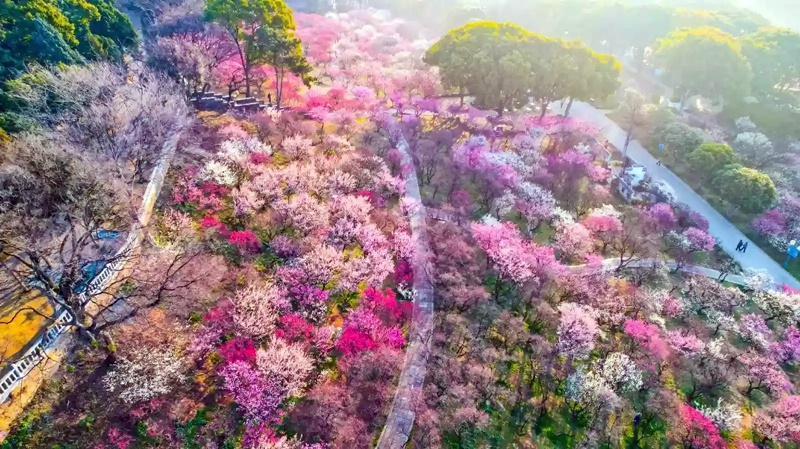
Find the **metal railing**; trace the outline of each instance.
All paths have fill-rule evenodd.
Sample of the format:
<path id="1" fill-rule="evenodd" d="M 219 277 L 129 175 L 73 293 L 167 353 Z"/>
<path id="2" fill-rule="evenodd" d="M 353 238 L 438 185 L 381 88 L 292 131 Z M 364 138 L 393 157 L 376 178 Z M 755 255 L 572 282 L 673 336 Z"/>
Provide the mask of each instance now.
<path id="1" fill-rule="evenodd" d="M 143 198 L 140 212 L 125 243 L 114 256 L 90 282 L 83 293 L 79 293 L 79 307 L 84 307 L 94 296 L 103 292 L 113 281 L 118 273 L 122 270 L 142 238 L 143 231 L 149 221 L 155 201 L 160 193 L 162 187 L 177 145 L 180 132 L 175 132 L 171 138 L 165 143 L 161 159 L 153 171 Z M 16 362 L 11 363 L 0 378 L 0 403 L 5 402 L 31 371 L 47 357 L 45 351 L 53 346 L 71 327 L 68 323 L 73 319 L 69 311 L 63 308 L 57 309 L 56 318 L 53 323 Z"/>
<path id="2" fill-rule="evenodd" d="M 21 384 L 23 380 L 32 370 L 36 366 L 46 358 L 45 351 L 54 345 L 60 337 L 71 328 L 67 323 L 74 319 L 68 310 L 60 307 L 55 321 L 20 358 L 19 360 L 11 364 L 8 370 L 0 379 L 0 403 L 5 402 L 13 391 Z M 88 286 L 85 292 L 79 294 L 80 307 L 84 306 L 93 296 L 102 292 L 108 287 L 118 273 L 123 267 L 132 251 L 137 238 L 131 235 L 123 246 L 114 257 L 114 262 L 107 264 Z"/>

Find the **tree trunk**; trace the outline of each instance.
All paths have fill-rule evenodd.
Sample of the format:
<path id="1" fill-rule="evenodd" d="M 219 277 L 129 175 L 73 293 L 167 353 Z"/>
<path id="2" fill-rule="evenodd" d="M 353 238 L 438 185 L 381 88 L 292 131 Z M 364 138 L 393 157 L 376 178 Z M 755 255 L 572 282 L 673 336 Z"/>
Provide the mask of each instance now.
<path id="1" fill-rule="evenodd" d="M 627 155 L 627 151 L 629 144 L 632 139 L 632 134 L 634 129 L 633 125 L 630 125 L 628 129 L 624 146 L 624 152 L 623 150 L 624 155 Z"/>
<path id="2" fill-rule="evenodd" d="M 282 95 L 284 74 L 284 69 L 282 68 L 275 67 L 276 81 L 276 109 L 280 109 L 282 99 Z"/>
<path id="3" fill-rule="evenodd" d="M 574 101 L 574 98 L 570 98 L 564 113 L 564 117 L 568 117 L 572 106 Z"/>
<path id="4" fill-rule="evenodd" d="M 240 61 L 242 65 L 244 73 L 246 88 L 246 94 L 249 98 L 250 94 L 250 80 L 249 73 L 250 69 L 246 60 L 244 52 L 238 39 L 238 29 L 236 32 L 230 31 L 233 39 L 236 45 L 238 53 L 240 57 Z"/>

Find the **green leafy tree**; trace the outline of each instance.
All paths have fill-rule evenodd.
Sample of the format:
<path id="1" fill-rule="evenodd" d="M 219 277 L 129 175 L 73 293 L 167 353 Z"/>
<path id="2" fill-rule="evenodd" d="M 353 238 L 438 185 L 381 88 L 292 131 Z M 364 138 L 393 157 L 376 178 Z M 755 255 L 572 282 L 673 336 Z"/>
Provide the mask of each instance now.
<path id="1" fill-rule="evenodd" d="M 429 49 L 424 58 L 425 62 L 438 67 L 444 85 L 448 90 L 456 92 L 462 99 L 467 94 L 475 97 L 476 104 L 496 111 L 500 114 L 517 109 L 526 104 L 531 98 L 538 102 L 544 116 L 550 103 L 558 99 L 569 98 L 585 99 L 608 96 L 618 88 L 620 65 L 612 56 L 593 52 L 581 42 L 556 39 L 533 33 L 513 24 L 484 21 L 471 23 L 450 31 Z"/>
<path id="2" fill-rule="evenodd" d="M 739 207 L 744 213 L 758 214 L 768 209 L 777 202 L 778 195 L 775 185 L 769 176 L 754 169 L 748 168 L 738 164 L 734 164 L 726 167 L 718 173 L 713 182 L 713 186 L 717 192 L 729 202 Z"/>
<path id="3" fill-rule="evenodd" d="M 692 29 L 683 29 L 673 32 L 659 42 L 655 56 L 657 61 L 664 67 L 668 79 L 673 85 L 681 99 L 681 109 L 689 96 L 696 94 L 712 97 L 740 97 L 747 94 L 752 77 L 749 65 L 742 54 L 739 43 L 730 35 L 716 28 L 705 27 Z"/>
<path id="4" fill-rule="evenodd" d="M 699 129 L 690 126 L 678 121 L 673 121 L 656 129 L 656 137 L 659 143 L 663 143 L 669 151 L 680 157 L 685 157 L 693 151 L 703 143 L 703 135 Z"/>
<path id="5" fill-rule="evenodd" d="M 742 51 L 749 61 L 754 72 L 753 89 L 758 93 L 783 92 L 800 83 L 800 34 L 788 29 L 772 27 L 761 28 L 754 34 L 745 37 L 742 41 Z"/>
<path id="6" fill-rule="evenodd" d="M 537 61 L 533 50 L 538 48 L 531 43 L 532 40 L 546 41 L 544 37 L 530 32 L 514 24 L 483 21 L 468 24 L 450 31 L 431 47 L 424 56 L 424 60 L 427 64 L 438 66 L 445 86 L 457 89 L 460 95 L 467 93 L 474 96 L 477 104 L 503 114 L 506 109 L 514 110 L 528 103 L 530 85 L 533 79 L 534 65 Z"/>
<path id="7" fill-rule="evenodd" d="M 280 107 L 283 94 L 283 83 L 286 72 L 290 72 L 302 77 L 306 84 L 310 84 L 311 80 L 308 74 L 311 72 L 311 66 L 307 61 L 303 53 L 301 40 L 286 32 L 272 28 L 264 28 L 258 31 L 268 36 L 263 37 L 265 42 L 269 42 L 264 57 L 264 62 L 273 67 L 276 77 L 276 106 Z"/>
<path id="8" fill-rule="evenodd" d="M 274 51 L 275 38 L 280 32 L 289 34 L 295 27 L 292 11 L 283 0 L 207 0 L 205 10 L 205 16 L 207 20 L 215 22 L 224 28 L 228 32 L 235 43 L 245 77 L 246 95 L 251 96 L 251 70 L 256 65 L 266 63 L 270 53 Z"/>
<path id="9" fill-rule="evenodd" d="M 53 0 L 30 0 L 22 1 L 0 0 L 0 128 L 13 133 L 25 128 L 17 113 L 18 102 L 8 92 L 8 83 L 25 73 L 28 67 L 36 65 L 52 66 L 60 64 L 75 64 L 90 60 L 108 59 L 120 61 L 124 51 L 135 50 L 138 45 L 138 39 L 128 18 L 113 5 L 105 0 L 76 0 L 61 2 Z"/>
<path id="10" fill-rule="evenodd" d="M 621 66 L 612 55 L 595 53 L 580 41 L 572 41 L 552 40 L 547 47 L 545 54 L 549 56 L 549 60 L 543 60 L 538 69 L 538 73 L 534 80 L 532 92 L 535 98 L 539 101 L 542 112 L 542 116 L 546 113 L 548 104 L 559 99 L 570 98 L 565 112 L 567 116 L 575 99 L 586 101 L 592 99 L 605 99 L 616 91 L 621 83 L 619 77 Z"/>
<path id="11" fill-rule="evenodd" d="M 735 163 L 737 159 L 731 147 L 723 143 L 704 143 L 698 147 L 688 156 L 687 161 L 691 169 L 702 179 L 706 179 L 708 174 L 714 174 L 725 166 Z"/>

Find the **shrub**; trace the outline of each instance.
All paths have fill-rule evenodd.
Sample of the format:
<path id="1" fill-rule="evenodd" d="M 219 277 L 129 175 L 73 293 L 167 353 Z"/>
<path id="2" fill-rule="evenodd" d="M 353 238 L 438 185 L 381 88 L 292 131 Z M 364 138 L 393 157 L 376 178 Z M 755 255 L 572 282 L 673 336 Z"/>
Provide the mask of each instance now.
<path id="1" fill-rule="evenodd" d="M 739 207 L 744 213 L 760 213 L 771 207 L 776 201 L 778 197 L 776 188 L 769 176 L 756 170 L 735 164 L 727 167 L 719 172 L 713 182 L 713 186 L 718 193 L 724 197 L 731 203 Z"/>
<path id="2" fill-rule="evenodd" d="M 714 174 L 725 166 L 732 164 L 736 162 L 736 157 L 731 147 L 725 144 L 719 143 L 705 143 L 696 148 L 687 159 L 690 167 L 700 179 L 705 179 L 707 175 Z"/>
<path id="3" fill-rule="evenodd" d="M 703 142 L 703 133 L 699 129 L 677 121 L 674 121 L 660 127 L 656 131 L 656 137 L 659 143 L 663 143 L 669 150 L 674 152 L 678 156 L 684 157 L 700 146 Z"/>

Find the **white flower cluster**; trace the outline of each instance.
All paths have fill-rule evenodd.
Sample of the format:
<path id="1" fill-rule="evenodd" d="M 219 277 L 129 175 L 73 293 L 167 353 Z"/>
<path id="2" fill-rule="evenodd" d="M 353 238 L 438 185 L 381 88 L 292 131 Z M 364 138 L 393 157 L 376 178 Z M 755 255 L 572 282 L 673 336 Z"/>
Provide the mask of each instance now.
<path id="1" fill-rule="evenodd" d="M 746 268 L 743 274 L 745 278 L 745 281 L 748 287 L 754 290 L 767 290 L 772 288 L 775 283 L 773 278 L 766 270 L 758 269 Z"/>
<path id="2" fill-rule="evenodd" d="M 713 309 L 706 312 L 707 317 L 709 322 L 712 326 L 717 327 L 722 330 L 729 331 L 738 331 L 738 325 L 735 318 L 733 316 L 715 309 Z"/>
<path id="3" fill-rule="evenodd" d="M 519 174 L 523 176 L 527 175 L 531 169 L 518 154 L 510 151 L 500 151 L 498 152 L 486 152 L 484 156 L 486 161 L 495 166 L 509 166 L 515 170 Z"/>
<path id="4" fill-rule="evenodd" d="M 728 403 L 723 403 L 721 397 L 714 408 L 703 406 L 699 407 L 698 409 L 702 414 L 716 425 L 719 429 L 734 432 L 738 431 L 740 427 L 742 418 L 742 412 L 736 405 Z"/>
<path id="5" fill-rule="evenodd" d="M 224 141 L 220 146 L 219 156 L 224 159 L 234 162 L 240 162 L 252 153 L 263 153 L 269 155 L 273 153 L 271 146 L 263 144 L 261 141 L 256 138 L 250 138 L 242 140 L 238 139 Z"/>
<path id="6" fill-rule="evenodd" d="M 538 206 L 550 209 L 555 208 L 556 204 L 556 200 L 553 196 L 552 192 L 536 184 L 528 182 L 523 182 L 519 184 L 518 193 L 520 198 L 527 202 L 536 204 Z"/>
<path id="7" fill-rule="evenodd" d="M 604 380 L 610 385 L 613 390 L 621 392 L 629 392 L 638 390 L 642 385 L 642 374 L 628 355 L 619 352 L 615 352 L 610 354 L 600 365 L 598 371 Z"/>
<path id="8" fill-rule="evenodd" d="M 515 194 L 509 190 L 506 190 L 503 195 L 494 200 L 493 205 L 493 209 L 501 216 L 509 214 L 514 208 L 517 202 L 517 198 Z"/>
<path id="9" fill-rule="evenodd" d="M 607 382 L 600 376 L 593 372 L 587 372 L 582 368 L 578 368 L 575 372 L 568 376 L 566 383 L 566 396 L 570 401 L 585 404 L 595 404 L 604 395 L 612 394 L 613 392 Z"/>
<path id="10" fill-rule="evenodd" d="M 113 370 L 104 376 L 103 383 L 107 391 L 116 392 L 123 401 L 129 404 L 147 401 L 156 397 L 170 393 L 175 384 L 180 383 L 183 379 L 181 358 L 169 351 L 154 351 L 150 349 L 137 348 L 128 356 L 120 356 Z"/>
<path id="11" fill-rule="evenodd" d="M 589 212 L 588 216 L 605 217 L 614 217 L 618 218 L 621 216 L 621 212 L 616 209 L 613 205 L 608 204 L 604 204 L 603 206 L 594 209 Z"/>
<path id="12" fill-rule="evenodd" d="M 486 225 L 493 226 L 497 226 L 501 224 L 499 220 L 498 220 L 493 216 L 489 214 L 485 214 L 481 219 L 481 222 Z"/>
<path id="13" fill-rule="evenodd" d="M 757 128 L 756 124 L 753 122 L 749 116 L 745 116 L 739 118 L 735 120 L 735 125 L 737 129 L 741 132 L 753 131 Z"/>
<path id="14" fill-rule="evenodd" d="M 671 231 L 667 234 L 666 239 L 674 245 L 684 250 L 690 250 L 693 246 L 686 236 L 675 231 Z"/>
<path id="15" fill-rule="evenodd" d="M 575 222 L 575 218 L 572 213 L 560 208 L 561 207 L 556 207 L 553 211 L 552 218 L 553 216 L 553 223 L 556 227 L 565 225 L 566 224 L 570 224 Z"/>
<path id="16" fill-rule="evenodd" d="M 210 181 L 226 186 L 233 186 L 237 181 L 237 177 L 234 171 L 225 163 L 215 160 L 209 160 L 205 165 L 201 173 L 201 178 Z"/>
<path id="17" fill-rule="evenodd" d="M 724 351 L 724 339 L 722 337 L 712 340 L 705 344 L 701 354 L 705 354 L 713 358 L 720 360 L 725 359 L 726 355 Z"/>

